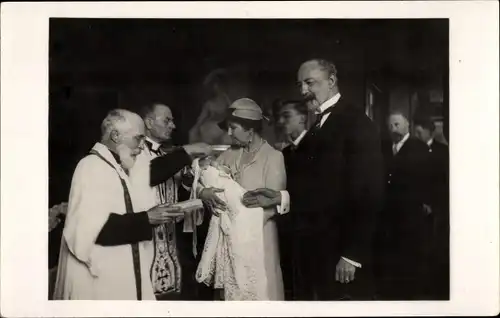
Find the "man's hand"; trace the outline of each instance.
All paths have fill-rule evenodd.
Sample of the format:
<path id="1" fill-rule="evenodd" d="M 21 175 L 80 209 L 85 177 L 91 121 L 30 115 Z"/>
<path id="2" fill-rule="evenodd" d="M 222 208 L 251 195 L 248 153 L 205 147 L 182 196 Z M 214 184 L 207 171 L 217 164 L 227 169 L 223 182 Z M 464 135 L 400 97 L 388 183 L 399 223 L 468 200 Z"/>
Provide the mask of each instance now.
<path id="1" fill-rule="evenodd" d="M 175 207 L 164 205 L 157 205 L 147 211 L 148 216 L 150 224 L 155 225 L 171 222 L 175 217 L 179 217 L 184 215 L 184 214 L 179 207 Z"/>
<path id="2" fill-rule="evenodd" d="M 206 143 L 195 143 L 191 144 L 185 145 L 183 147 L 186 152 L 192 157 L 205 157 L 211 154 L 213 150 L 211 146 Z"/>
<path id="3" fill-rule="evenodd" d="M 338 263 L 336 267 L 336 272 L 335 277 L 336 281 L 338 281 L 342 283 L 347 283 L 351 282 L 355 279 L 355 275 L 356 267 L 348 262 L 341 258 Z"/>
<path id="4" fill-rule="evenodd" d="M 219 214 L 214 210 L 218 209 L 222 210 L 226 208 L 226 203 L 217 196 L 217 193 L 220 193 L 225 191 L 223 189 L 215 188 L 203 188 L 199 194 L 199 198 L 211 207 L 212 212 L 217 216 L 219 216 Z"/>
<path id="5" fill-rule="evenodd" d="M 259 207 L 264 208 L 269 208 L 274 207 L 281 204 L 281 192 L 266 188 L 260 188 L 258 189 L 246 192 L 243 197 L 242 202 L 246 207 L 251 208 Z"/>

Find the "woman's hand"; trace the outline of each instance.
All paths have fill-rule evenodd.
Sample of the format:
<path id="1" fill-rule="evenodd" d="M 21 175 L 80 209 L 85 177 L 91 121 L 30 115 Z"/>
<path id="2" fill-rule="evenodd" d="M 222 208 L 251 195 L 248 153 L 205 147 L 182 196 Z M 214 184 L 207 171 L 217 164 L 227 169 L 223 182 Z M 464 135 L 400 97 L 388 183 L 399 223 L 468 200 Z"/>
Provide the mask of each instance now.
<path id="1" fill-rule="evenodd" d="M 220 193 L 225 191 L 223 189 L 215 188 L 206 188 L 202 189 L 198 197 L 208 205 L 210 206 L 213 213 L 218 216 L 218 214 L 214 211 L 217 209 L 224 210 L 226 207 L 226 203 L 217 196 L 217 193 Z"/>

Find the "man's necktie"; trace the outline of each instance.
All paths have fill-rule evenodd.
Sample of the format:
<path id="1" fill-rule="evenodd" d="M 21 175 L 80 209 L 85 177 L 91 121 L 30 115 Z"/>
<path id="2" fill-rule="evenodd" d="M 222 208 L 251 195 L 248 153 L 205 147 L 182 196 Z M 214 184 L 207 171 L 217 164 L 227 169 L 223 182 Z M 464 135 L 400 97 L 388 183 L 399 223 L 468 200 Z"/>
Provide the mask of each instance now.
<path id="1" fill-rule="evenodd" d="M 313 126 L 315 130 L 321 128 L 321 121 L 324 116 L 332 112 L 334 108 L 335 107 L 329 107 L 329 108 L 322 112 L 316 115 L 317 117 L 315 122 Z"/>
<path id="2" fill-rule="evenodd" d="M 147 146 L 150 151 L 158 156 L 161 156 L 172 152 L 176 150 L 178 147 L 173 146 L 169 144 L 164 145 L 162 144 L 156 149 L 153 148 L 153 144 L 149 141 L 146 140 L 145 142 Z"/>
<path id="3" fill-rule="evenodd" d="M 146 140 L 145 143 L 147 146 L 149 150 L 149 151 L 159 156 L 160 154 L 160 148 L 156 149 L 156 151 L 153 147 L 153 145 L 150 141 Z"/>
<path id="4" fill-rule="evenodd" d="M 392 149 L 393 155 L 396 155 L 398 151 L 397 146 L 397 144 L 393 144 Z"/>

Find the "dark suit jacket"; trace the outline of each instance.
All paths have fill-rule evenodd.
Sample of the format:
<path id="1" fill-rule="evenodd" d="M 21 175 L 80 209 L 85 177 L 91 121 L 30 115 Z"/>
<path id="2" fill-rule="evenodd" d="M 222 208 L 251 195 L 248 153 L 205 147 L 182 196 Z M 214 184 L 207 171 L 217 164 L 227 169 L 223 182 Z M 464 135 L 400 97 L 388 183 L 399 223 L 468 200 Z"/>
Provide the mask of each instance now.
<path id="1" fill-rule="evenodd" d="M 290 185 L 290 182 L 295 182 L 300 183 L 301 181 L 300 173 L 303 170 L 298 162 L 298 158 L 300 157 L 302 149 L 301 147 L 294 149 L 291 145 L 287 145 L 282 151 L 284 159 L 285 168 L 287 176 L 287 184 Z M 283 234 L 289 234 L 294 232 L 294 227 L 293 222 L 292 213 L 288 213 L 277 218 L 276 217 L 276 221 L 280 235 Z M 280 243 L 284 241 L 283 239 L 280 239 Z"/>
<path id="2" fill-rule="evenodd" d="M 434 140 L 430 147 L 429 152 L 430 160 L 429 171 L 431 175 L 430 180 L 432 188 L 432 200 L 431 204 L 439 210 L 443 211 L 449 209 L 449 151 L 447 146 Z"/>
<path id="3" fill-rule="evenodd" d="M 292 171 L 287 171 L 287 187 L 291 197 L 291 214 L 294 218 L 295 233 L 314 233 L 329 240 L 329 251 L 336 262 L 343 256 L 363 264 L 369 260 L 376 218 L 382 207 L 384 186 L 383 159 L 378 132 L 374 124 L 361 110 L 348 103 L 341 98 L 330 115 L 319 130 L 311 129 L 302 140 L 295 154 Z"/>
<path id="4" fill-rule="evenodd" d="M 424 235 L 423 228 L 426 215 L 423 210 L 423 204 L 431 205 L 431 198 L 432 194 L 429 176 L 429 167 L 430 159 L 428 146 L 424 143 L 416 138 L 410 137 L 404 144 L 400 150 L 396 155 L 392 155 L 392 142 L 387 141 L 384 146 L 384 150 L 386 169 L 386 201 L 384 215 L 380 225 L 390 237 L 399 239 L 406 237 L 415 237 Z"/>
<path id="5" fill-rule="evenodd" d="M 441 143 L 434 141 L 429 148 L 429 163 L 428 167 L 431 196 L 431 202 L 433 222 L 432 236 L 434 242 L 433 244 L 438 258 L 442 259 L 444 265 L 448 264 L 449 250 L 449 228 L 450 224 L 449 219 L 449 154 L 448 147 Z"/>

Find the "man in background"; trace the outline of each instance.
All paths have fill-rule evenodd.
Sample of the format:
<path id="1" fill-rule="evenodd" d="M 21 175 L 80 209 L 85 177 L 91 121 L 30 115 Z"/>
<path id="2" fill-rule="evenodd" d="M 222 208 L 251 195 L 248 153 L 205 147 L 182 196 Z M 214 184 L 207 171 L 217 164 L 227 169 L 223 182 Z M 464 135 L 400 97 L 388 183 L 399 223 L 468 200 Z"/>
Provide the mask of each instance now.
<path id="1" fill-rule="evenodd" d="M 300 184 L 302 181 L 300 174 L 305 170 L 301 167 L 300 160 L 303 148 L 299 147 L 301 141 L 307 133 L 306 126 L 307 125 L 308 111 L 307 107 L 303 101 L 286 100 L 282 100 L 277 104 L 276 113 L 276 123 L 284 134 L 287 144 L 282 151 L 284 157 L 287 176 L 287 182 L 290 186 L 291 183 Z M 279 234 L 280 257 L 285 289 L 285 300 L 294 300 L 293 290 L 298 289 L 293 287 L 294 280 L 293 237 L 294 235 L 291 214 L 287 214 L 277 218 L 277 222 Z"/>
<path id="2" fill-rule="evenodd" d="M 388 300 L 420 300 L 426 298 L 426 288 L 429 277 L 428 272 L 429 226 L 429 216 L 431 212 L 430 198 L 428 189 L 429 185 L 426 172 L 428 159 L 428 150 L 426 144 L 416 138 L 410 136 L 410 124 L 407 116 L 402 111 L 394 111 L 388 116 L 387 123 L 391 140 L 384 145 L 384 149 L 386 172 L 386 200 L 384 212 L 378 226 L 379 232 L 376 252 L 377 264 L 378 291 L 381 298 Z"/>
<path id="3" fill-rule="evenodd" d="M 448 146 L 438 141 L 434 138 L 435 126 L 434 122 L 427 116 L 420 116 L 414 120 L 415 132 L 416 137 L 428 146 L 429 161 L 426 170 L 429 175 L 429 184 L 431 195 L 430 205 L 432 212 L 433 225 L 432 238 L 432 259 L 433 265 L 431 266 L 432 274 L 432 284 L 430 290 L 436 299 L 449 299 L 449 196 L 449 153 Z"/>

